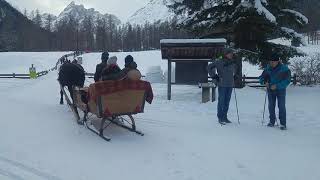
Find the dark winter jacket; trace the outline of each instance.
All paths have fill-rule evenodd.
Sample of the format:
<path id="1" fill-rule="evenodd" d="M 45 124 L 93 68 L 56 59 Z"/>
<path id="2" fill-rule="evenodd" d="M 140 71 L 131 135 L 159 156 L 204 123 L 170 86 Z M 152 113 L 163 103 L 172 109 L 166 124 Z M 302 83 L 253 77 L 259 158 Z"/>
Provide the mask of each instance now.
<path id="1" fill-rule="evenodd" d="M 259 79 L 261 84 L 269 83 L 269 86 L 276 85 L 276 89 L 286 89 L 289 84 L 290 84 L 291 78 L 291 72 L 288 67 L 288 66 L 281 63 L 280 63 L 274 68 L 273 68 L 269 65 L 265 68 Z"/>
<path id="2" fill-rule="evenodd" d="M 101 63 L 96 66 L 96 70 L 94 76 L 94 78 L 95 82 L 99 81 L 101 79 L 101 75 L 102 71 L 106 66 L 107 68 L 107 62 L 105 61 Z"/>
<path id="3" fill-rule="evenodd" d="M 121 70 L 118 66 L 113 64 L 114 65 L 111 65 L 103 69 L 101 75 L 101 80 L 105 81 L 108 80 L 120 80 L 120 78 L 119 74 Z"/>
<path id="4" fill-rule="evenodd" d="M 208 72 L 211 77 L 218 80 L 218 86 L 221 87 L 234 87 L 234 78 L 236 71 L 236 65 L 234 60 L 219 59 L 208 65 Z M 216 70 L 217 72 L 219 74 L 216 74 Z"/>

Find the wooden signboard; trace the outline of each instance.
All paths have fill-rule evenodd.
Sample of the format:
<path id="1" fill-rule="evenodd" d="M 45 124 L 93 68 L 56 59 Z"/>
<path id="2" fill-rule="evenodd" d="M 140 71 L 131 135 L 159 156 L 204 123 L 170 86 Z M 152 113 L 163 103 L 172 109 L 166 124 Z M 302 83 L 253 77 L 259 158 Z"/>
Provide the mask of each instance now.
<path id="1" fill-rule="evenodd" d="M 200 40 L 194 39 L 165 39 L 167 40 L 162 40 L 160 41 L 161 47 L 162 59 L 171 59 L 172 61 L 185 60 L 191 60 L 198 61 L 203 60 L 207 61 L 221 54 L 225 46 L 226 42 L 224 39 L 198 39 Z"/>

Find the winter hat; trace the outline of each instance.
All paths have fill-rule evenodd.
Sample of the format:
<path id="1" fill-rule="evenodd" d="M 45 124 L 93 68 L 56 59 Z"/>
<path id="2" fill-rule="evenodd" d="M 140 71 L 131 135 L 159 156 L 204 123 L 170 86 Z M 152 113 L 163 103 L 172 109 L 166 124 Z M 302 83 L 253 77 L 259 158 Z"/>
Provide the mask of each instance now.
<path id="1" fill-rule="evenodd" d="M 134 60 L 132 56 L 130 55 L 129 55 L 125 57 L 125 66 L 127 66 L 133 62 Z"/>
<path id="2" fill-rule="evenodd" d="M 109 58 L 109 53 L 107 52 L 103 52 L 101 56 L 101 60 L 103 61 L 107 61 Z"/>
<path id="3" fill-rule="evenodd" d="M 125 67 L 132 69 L 137 69 L 137 65 L 136 62 L 132 61 L 131 63 L 126 65 Z"/>
<path id="4" fill-rule="evenodd" d="M 280 56 L 275 53 L 273 53 L 270 57 L 270 61 L 280 61 Z"/>
<path id="5" fill-rule="evenodd" d="M 117 57 L 115 56 L 110 57 L 107 61 L 107 65 L 109 65 L 113 64 L 117 65 Z"/>

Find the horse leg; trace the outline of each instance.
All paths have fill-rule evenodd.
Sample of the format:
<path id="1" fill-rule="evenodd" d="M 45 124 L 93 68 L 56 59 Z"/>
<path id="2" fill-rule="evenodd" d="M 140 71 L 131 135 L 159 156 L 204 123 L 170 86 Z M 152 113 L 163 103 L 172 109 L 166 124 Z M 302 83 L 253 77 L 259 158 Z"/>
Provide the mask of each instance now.
<path id="1" fill-rule="evenodd" d="M 72 101 L 73 104 L 71 105 L 73 106 L 76 113 L 78 114 L 77 106 L 76 105 L 74 101 L 74 95 L 72 86 L 68 86 L 68 88 Z"/>
<path id="2" fill-rule="evenodd" d="M 71 98 L 72 99 L 72 103 L 74 99 L 73 96 L 73 90 L 72 86 L 68 86 L 68 90 Z"/>
<path id="3" fill-rule="evenodd" d="M 63 99 L 63 93 L 61 89 L 60 92 L 60 96 L 61 94 L 60 99 L 60 104 L 64 104 Z"/>

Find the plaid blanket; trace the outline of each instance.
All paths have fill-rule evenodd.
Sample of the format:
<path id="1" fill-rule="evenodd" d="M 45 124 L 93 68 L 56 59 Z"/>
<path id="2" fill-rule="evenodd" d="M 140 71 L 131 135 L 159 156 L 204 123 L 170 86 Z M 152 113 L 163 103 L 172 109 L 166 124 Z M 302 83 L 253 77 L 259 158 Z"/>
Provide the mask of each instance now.
<path id="1" fill-rule="evenodd" d="M 105 95 L 125 90 L 145 90 L 146 92 L 146 101 L 150 104 L 152 103 L 153 99 L 153 93 L 152 88 L 149 82 L 139 80 L 139 81 L 126 80 L 122 80 L 120 81 L 101 81 L 94 83 L 89 86 L 88 95 L 88 100 L 92 100 L 96 102 L 98 96 Z"/>

